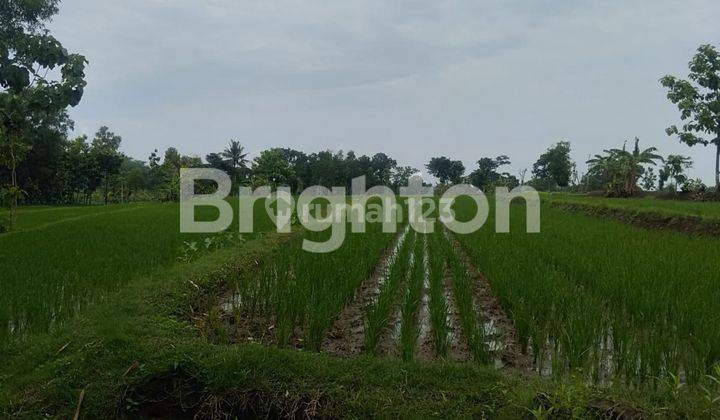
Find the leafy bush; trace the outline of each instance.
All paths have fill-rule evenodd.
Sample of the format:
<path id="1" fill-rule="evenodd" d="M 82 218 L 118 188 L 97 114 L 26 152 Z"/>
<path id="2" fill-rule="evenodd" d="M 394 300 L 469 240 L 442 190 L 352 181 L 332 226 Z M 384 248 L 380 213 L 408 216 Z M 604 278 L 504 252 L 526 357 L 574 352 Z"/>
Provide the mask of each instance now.
<path id="1" fill-rule="evenodd" d="M 11 222 L 9 217 L 1 216 L 0 217 L 0 234 L 8 232 L 10 229 Z"/>
<path id="2" fill-rule="evenodd" d="M 701 194 L 707 191 L 707 186 L 699 179 L 689 179 L 683 184 L 681 188 L 683 192 L 688 193 Z"/>

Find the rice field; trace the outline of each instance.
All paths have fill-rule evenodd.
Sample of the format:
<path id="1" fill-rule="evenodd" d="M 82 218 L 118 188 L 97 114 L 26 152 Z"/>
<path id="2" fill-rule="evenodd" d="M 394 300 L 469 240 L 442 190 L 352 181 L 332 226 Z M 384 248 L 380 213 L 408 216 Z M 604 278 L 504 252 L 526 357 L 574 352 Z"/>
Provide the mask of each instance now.
<path id="1" fill-rule="evenodd" d="M 720 264 L 718 239 L 642 229 L 618 222 L 564 212 L 549 205 L 542 206 L 542 231 L 538 234 L 524 233 L 524 205 L 512 205 L 511 210 L 511 234 L 495 234 L 493 211 L 483 230 L 467 235 L 454 235 L 438 223 L 433 233 L 420 233 L 403 223 L 395 233 L 383 233 L 380 223 L 369 223 L 366 233 L 349 233 L 341 249 L 324 255 L 302 251 L 302 240 L 325 241 L 330 233 L 305 231 L 296 227 L 297 234 L 250 269 L 229 278 L 228 290 L 218 291 L 217 308 L 204 316 L 221 324 L 216 339 L 225 344 L 258 342 L 273 346 L 292 347 L 346 358 L 366 355 L 424 362 L 440 360 L 486 365 L 545 376 L 579 375 L 595 383 L 617 382 L 641 386 L 673 377 L 684 383 L 697 383 L 720 362 Z M 82 312 L 83 306 L 96 303 L 134 278 L 183 262 L 190 242 L 200 249 L 207 238 L 178 234 L 178 206 L 170 204 L 135 204 L 126 206 L 26 210 L 21 215 L 22 229 L 0 237 L 3 294 L 0 300 L 3 339 L 25 331 L 44 331 Z M 454 206 L 460 219 L 469 218 L 475 205 L 461 199 Z M 266 216 L 255 216 L 261 231 L 273 228 Z M 214 217 L 210 211 L 200 217 Z"/>
<path id="2" fill-rule="evenodd" d="M 194 253 L 200 254 L 211 239 L 208 247 L 216 246 L 221 241 L 241 245 L 238 234 L 231 240 L 215 236 L 179 233 L 179 206 L 175 204 L 128 204 L 107 206 L 44 208 L 25 209 L 18 214 L 18 230 L 0 235 L 0 281 L 3 291 L 0 295 L 0 341 L 28 332 L 48 330 L 79 313 L 85 305 L 101 300 L 134 278 L 161 270 L 183 258 L 191 258 L 187 250 L 190 245 L 198 249 Z M 212 208 L 199 208 L 197 218 L 201 220 L 214 217 Z M 258 217 L 258 231 L 267 230 L 272 226 L 268 218 Z M 243 240 L 252 239 L 248 234 Z M 235 225 L 228 229 L 234 232 Z"/>
<path id="3" fill-rule="evenodd" d="M 595 382 L 621 381 L 638 385 L 674 376 L 687 383 L 696 382 L 720 361 L 720 310 L 716 304 L 720 299 L 720 261 L 717 257 L 720 241 L 710 238 L 698 238 L 678 233 L 643 230 L 618 222 L 568 213 L 544 205 L 541 234 L 524 234 L 524 205 L 512 207 L 512 234 L 493 234 L 494 219 L 491 215 L 483 230 L 469 235 L 453 235 L 439 225 L 433 234 L 420 234 L 406 227 L 393 238 L 372 228 L 367 235 L 352 236 L 341 250 L 331 255 L 314 256 L 298 252 L 298 244 L 289 244 L 290 250 L 263 264 L 260 275 L 249 275 L 238 284 L 232 311 L 234 319 L 262 318 L 264 328 L 234 333 L 239 341 L 262 338 L 267 343 L 325 351 L 345 358 L 365 354 L 411 360 L 457 360 L 533 371 L 540 375 L 580 374 Z M 472 203 L 459 201 L 455 207 L 461 219 L 474 210 Z"/>
<path id="4" fill-rule="evenodd" d="M 534 235 L 520 233 L 524 220 L 523 206 L 513 206 L 512 220 L 514 231 L 509 234 L 495 234 L 486 230 L 458 238 L 478 267 L 487 277 L 502 305 L 512 317 L 524 350 L 531 354 L 537 370 L 559 374 L 574 371 L 584 372 L 596 380 L 620 377 L 629 382 L 640 383 L 674 375 L 690 382 L 697 381 L 720 360 L 720 309 L 717 304 L 720 300 L 720 261 L 717 257 L 720 246 L 720 239 L 689 237 L 680 233 L 647 231 L 618 222 L 562 212 L 548 206 L 543 207 L 542 233 Z M 470 211 L 470 205 L 459 206 L 459 211 Z"/>

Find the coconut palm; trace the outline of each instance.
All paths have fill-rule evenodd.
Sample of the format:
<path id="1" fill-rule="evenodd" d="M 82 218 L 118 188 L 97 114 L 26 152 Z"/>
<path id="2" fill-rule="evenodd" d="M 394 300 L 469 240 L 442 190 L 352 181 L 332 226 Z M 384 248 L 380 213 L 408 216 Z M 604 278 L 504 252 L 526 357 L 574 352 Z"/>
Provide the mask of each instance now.
<path id="1" fill-rule="evenodd" d="M 231 140 L 228 145 L 220 155 L 225 158 L 227 163 L 232 167 L 236 181 L 239 175 L 244 175 L 247 170 L 247 153 L 244 153 L 244 147 L 236 140 Z"/>

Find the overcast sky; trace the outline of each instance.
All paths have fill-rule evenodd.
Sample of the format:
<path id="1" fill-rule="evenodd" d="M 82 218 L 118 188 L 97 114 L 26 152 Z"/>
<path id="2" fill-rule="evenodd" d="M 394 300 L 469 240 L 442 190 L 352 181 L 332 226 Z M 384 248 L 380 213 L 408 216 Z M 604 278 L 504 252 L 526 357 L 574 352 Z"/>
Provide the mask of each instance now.
<path id="1" fill-rule="evenodd" d="M 663 154 L 680 153 L 692 156 L 696 163 L 690 175 L 713 181 L 714 152 L 707 148 L 687 148 L 663 132 L 680 117 L 657 80 L 666 73 L 687 76 L 687 63 L 700 43 L 720 44 L 720 1 L 635 1 L 387 1 L 63 0 L 50 29 L 65 47 L 88 57 L 87 88 L 81 104 L 71 111 L 77 134 L 92 134 L 104 124 L 123 137 L 122 151 L 144 161 L 152 150 L 176 146 L 182 153 L 202 156 L 222 149 L 231 138 L 240 140 L 252 156 L 269 147 L 290 147 L 309 152 L 324 150 L 355 150 L 358 154 L 387 153 L 403 164 L 422 169 L 431 156 L 443 155 L 462 160 L 470 171 L 480 157 L 508 154 L 512 161 L 511 174 L 531 165 L 548 146 L 563 138 L 570 141 L 581 171 L 588 156 L 638 136 L 644 146 L 657 145 Z"/>

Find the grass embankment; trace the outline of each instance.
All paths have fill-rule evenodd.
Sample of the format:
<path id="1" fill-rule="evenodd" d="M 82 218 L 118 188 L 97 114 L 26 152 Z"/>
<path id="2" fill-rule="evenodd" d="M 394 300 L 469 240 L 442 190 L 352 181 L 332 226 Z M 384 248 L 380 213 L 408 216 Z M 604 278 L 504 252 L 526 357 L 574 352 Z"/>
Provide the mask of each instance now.
<path id="1" fill-rule="evenodd" d="M 552 193 L 543 195 L 544 200 L 557 208 L 567 211 L 586 214 L 592 216 L 615 219 L 643 228 L 678 231 L 689 234 L 711 236 L 720 236 L 720 202 L 698 202 L 678 200 L 660 199 L 651 197 L 635 198 L 616 198 L 596 197 L 574 194 Z"/>
<path id="2" fill-rule="evenodd" d="M 548 202 L 580 204 L 594 206 L 601 206 L 620 209 L 657 214 L 668 216 L 683 216 L 696 217 L 708 220 L 720 221 L 720 202 L 700 202 L 684 200 L 661 199 L 649 196 L 637 198 L 620 198 L 598 197 L 579 194 L 555 193 L 542 194 Z"/>
<path id="3" fill-rule="evenodd" d="M 227 415 L 357 417 L 377 416 L 400 417 L 486 417 L 514 418 L 550 412 L 560 415 L 589 415 L 611 407 L 603 398 L 622 401 L 618 394 L 651 413 L 706 415 L 702 406 L 682 393 L 674 397 L 668 390 L 632 392 L 616 389 L 593 389 L 570 377 L 558 382 L 502 375 L 493 370 L 472 364 L 402 362 L 397 359 L 380 359 L 368 356 L 352 359 L 338 359 L 315 353 L 250 344 L 234 345 L 214 344 L 203 338 L 191 320 L 193 314 L 201 316 L 218 303 L 219 296 L 232 287 L 232 281 L 258 269 L 256 262 L 274 258 L 282 246 L 282 237 L 270 233 L 240 246 L 222 249 L 187 264 L 177 263 L 166 269 L 136 279 L 100 304 L 89 305 L 79 316 L 47 334 L 28 334 L 22 340 L 1 344 L 0 353 L 4 362 L 0 367 L 0 416 L 70 418 L 78 411 L 81 418 L 153 416 L 222 416 Z"/>
<path id="4" fill-rule="evenodd" d="M 720 288 L 720 261 L 717 257 L 720 240 L 706 237 L 692 237 L 678 233 L 643 230 L 621 223 L 561 211 L 549 206 L 542 206 L 542 234 L 524 234 L 524 206 L 512 206 L 512 234 L 497 234 L 485 229 L 470 235 L 458 237 L 479 268 L 488 278 L 503 307 L 512 317 L 523 344 L 531 348 L 537 364 L 544 363 L 559 374 L 575 372 L 596 380 L 618 379 L 639 384 L 681 380 L 700 385 L 720 360 L 720 331 L 716 326 L 720 317 Z M 488 223 L 492 226 L 494 222 L 492 215 Z"/>

